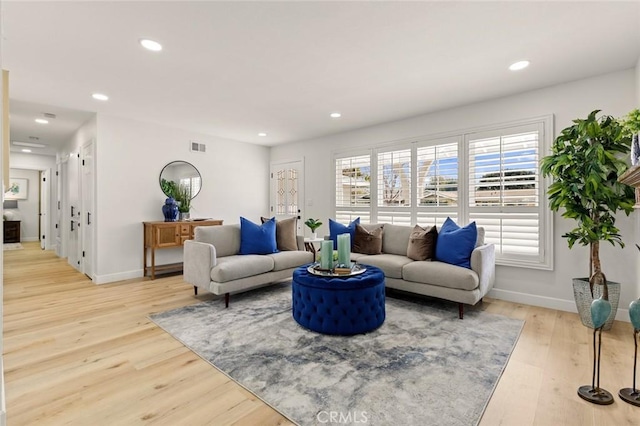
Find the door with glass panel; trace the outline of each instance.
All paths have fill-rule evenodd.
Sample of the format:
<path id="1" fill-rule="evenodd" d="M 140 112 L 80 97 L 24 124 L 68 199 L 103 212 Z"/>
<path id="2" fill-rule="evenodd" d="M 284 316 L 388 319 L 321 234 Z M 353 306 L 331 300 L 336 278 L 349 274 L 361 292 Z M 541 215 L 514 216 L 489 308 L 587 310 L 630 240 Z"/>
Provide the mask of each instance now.
<path id="1" fill-rule="evenodd" d="M 303 209 L 304 205 L 304 165 L 302 160 L 293 161 L 278 163 L 272 163 L 270 177 L 271 184 L 270 195 L 270 211 L 271 217 L 275 216 L 276 220 L 280 220 L 298 216 L 297 227 L 297 235 L 304 235 L 303 225 L 305 218 Z"/>

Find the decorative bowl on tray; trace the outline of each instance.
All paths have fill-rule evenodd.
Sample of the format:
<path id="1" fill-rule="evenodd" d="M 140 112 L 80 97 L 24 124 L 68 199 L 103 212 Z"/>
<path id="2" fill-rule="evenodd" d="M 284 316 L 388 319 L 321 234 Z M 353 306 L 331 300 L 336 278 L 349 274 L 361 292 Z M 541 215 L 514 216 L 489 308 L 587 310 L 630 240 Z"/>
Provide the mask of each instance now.
<path id="1" fill-rule="evenodd" d="M 329 269 L 324 269 L 319 266 L 321 264 L 315 263 L 307 267 L 307 271 L 312 274 L 317 276 L 334 277 L 347 277 L 361 274 L 366 271 L 366 267 L 352 262 L 351 263 L 348 268 L 344 265 L 339 265 L 333 268 Z"/>

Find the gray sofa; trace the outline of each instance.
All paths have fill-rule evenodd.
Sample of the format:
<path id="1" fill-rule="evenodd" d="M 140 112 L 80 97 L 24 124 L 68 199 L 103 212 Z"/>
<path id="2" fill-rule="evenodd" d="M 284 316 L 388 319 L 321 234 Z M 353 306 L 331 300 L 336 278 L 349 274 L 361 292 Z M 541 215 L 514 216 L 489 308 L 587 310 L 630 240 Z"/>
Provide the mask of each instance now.
<path id="1" fill-rule="evenodd" d="M 313 262 L 313 253 L 304 250 L 304 237 L 298 236 L 297 242 L 298 246 L 298 251 L 281 251 L 277 253 L 262 255 L 239 255 L 241 239 L 240 234 L 240 224 L 228 225 L 199 227 L 195 228 L 194 239 L 185 241 L 184 248 L 184 280 L 193 286 L 196 295 L 199 287 L 217 295 L 225 295 L 225 306 L 228 307 L 230 294 L 246 291 L 292 277 L 293 272 L 297 267 Z"/>
<path id="2" fill-rule="evenodd" d="M 382 254 L 370 255 L 355 253 L 351 253 L 351 260 L 360 264 L 375 266 L 383 270 L 385 275 L 386 287 L 457 302 L 459 307 L 459 318 L 463 319 L 464 309 L 464 304 L 474 305 L 484 297 L 493 286 L 495 278 L 495 248 L 493 244 L 484 244 L 484 228 L 477 227 L 478 236 L 475 247 L 471 255 L 471 269 L 453 265 L 434 260 L 416 261 L 407 257 L 408 244 L 413 227 L 388 224 L 383 224 Z M 362 224 L 368 231 L 380 226 L 381 224 Z"/>

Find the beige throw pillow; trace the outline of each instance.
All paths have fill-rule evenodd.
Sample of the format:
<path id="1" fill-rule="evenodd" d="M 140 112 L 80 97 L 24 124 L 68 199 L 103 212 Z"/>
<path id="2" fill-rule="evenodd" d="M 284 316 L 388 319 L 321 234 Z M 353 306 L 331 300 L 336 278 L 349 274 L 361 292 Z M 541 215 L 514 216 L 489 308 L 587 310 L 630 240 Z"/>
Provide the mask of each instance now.
<path id="1" fill-rule="evenodd" d="M 419 226 L 420 225 L 415 225 L 415 226 L 411 233 L 407 250 L 407 256 L 411 259 L 420 261 L 433 259 L 435 256 L 435 251 L 437 236 L 437 230 L 435 226 L 426 229 Z"/>
<path id="2" fill-rule="evenodd" d="M 355 230 L 353 246 L 353 252 L 357 253 L 373 255 L 382 253 L 382 243 L 383 227 L 376 228 L 369 231 L 359 224 L 358 223 Z"/>
<path id="3" fill-rule="evenodd" d="M 276 221 L 276 240 L 278 251 L 294 251 L 298 250 L 297 241 L 297 217 L 292 217 L 292 218 Z M 269 220 L 268 218 L 261 217 L 262 224 Z"/>

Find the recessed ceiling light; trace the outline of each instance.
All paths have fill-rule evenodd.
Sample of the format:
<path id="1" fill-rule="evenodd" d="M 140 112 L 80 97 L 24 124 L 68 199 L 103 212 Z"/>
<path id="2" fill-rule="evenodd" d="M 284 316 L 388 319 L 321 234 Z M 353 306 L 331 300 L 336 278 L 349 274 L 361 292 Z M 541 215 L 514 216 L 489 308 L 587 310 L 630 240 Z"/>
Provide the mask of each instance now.
<path id="1" fill-rule="evenodd" d="M 109 98 L 108 96 L 100 93 L 95 93 L 91 95 L 93 96 L 92 97 L 97 100 L 103 101 L 107 101 Z"/>
<path id="2" fill-rule="evenodd" d="M 145 49 L 156 52 L 162 50 L 162 45 L 159 43 L 153 40 L 147 39 L 140 39 L 140 43 Z"/>
<path id="3" fill-rule="evenodd" d="M 267 135 L 267 133 L 261 132 L 257 134 L 259 135 L 258 136 L 262 137 L 266 137 Z"/>
<path id="4" fill-rule="evenodd" d="M 23 149 L 21 151 L 26 153 L 30 153 L 33 151 L 30 149 Z"/>
<path id="5" fill-rule="evenodd" d="M 339 118 L 341 117 L 341 113 L 337 112 L 334 112 L 330 114 L 330 117 L 333 118 Z"/>
<path id="6" fill-rule="evenodd" d="M 47 121 L 49 120 L 38 118 L 34 120 L 36 121 L 35 122 L 39 123 L 40 124 L 46 124 L 50 123 Z"/>
<path id="7" fill-rule="evenodd" d="M 514 63 L 509 66 L 509 70 L 514 71 L 521 70 L 529 66 L 530 62 L 526 60 L 522 60 Z"/>
<path id="8" fill-rule="evenodd" d="M 42 148 L 46 147 L 46 145 L 38 143 L 33 143 L 16 141 L 12 141 L 12 144 L 18 146 L 24 146 L 29 147 Z"/>

